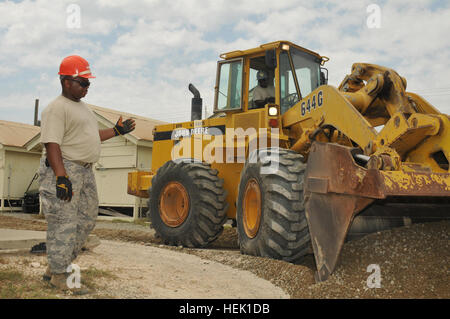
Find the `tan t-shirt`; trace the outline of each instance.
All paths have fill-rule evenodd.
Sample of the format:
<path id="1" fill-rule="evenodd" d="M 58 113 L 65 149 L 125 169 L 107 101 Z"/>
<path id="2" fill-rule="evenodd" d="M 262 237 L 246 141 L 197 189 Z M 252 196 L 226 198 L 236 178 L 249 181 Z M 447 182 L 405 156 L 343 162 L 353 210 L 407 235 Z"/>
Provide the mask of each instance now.
<path id="1" fill-rule="evenodd" d="M 269 97 L 275 97 L 275 90 L 274 86 L 269 86 L 265 88 L 262 87 L 258 85 L 258 86 L 254 89 L 252 101 L 264 100 Z"/>
<path id="2" fill-rule="evenodd" d="M 98 124 L 95 116 L 93 112 L 83 101 L 77 102 L 71 100 L 61 95 L 60 95 L 47 106 L 43 111 L 41 115 L 41 143 L 45 144 L 51 142 L 60 144 L 63 159 L 93 163 L 97 162 L 100 156 L 101 144 Z"/>

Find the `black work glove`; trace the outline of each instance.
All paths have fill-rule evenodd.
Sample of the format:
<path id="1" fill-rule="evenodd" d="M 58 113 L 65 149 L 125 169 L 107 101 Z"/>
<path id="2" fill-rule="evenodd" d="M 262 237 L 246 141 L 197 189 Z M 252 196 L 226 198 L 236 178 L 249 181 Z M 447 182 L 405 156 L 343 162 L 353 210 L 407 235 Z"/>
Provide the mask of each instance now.
<path id="1" fill-rule="evenodd" d="M 66 201 L 66 200 L 70 202 L 72 198 L 73 193 L 72 190 L 72 184 L 68 176 L 57 176 L 56 179 L 56 197 L 60 199 Z"/>
<path id="2" fill-rule="evenodd" d="M 255 107 L 260 108 L 264 107 L 266 103 L 265 100 L 255 100 L 254 103 Z"/>
<path id="3" fill-rule="evenodd" d="M 127 119 L 126 121 L 122 122 L 122 117 L 121 115 L 114 128 L 114 130 L 115 136 L 122 135 L 126 134 L 134 130 L 135 126 L 135 121 L 132 119 Z"/>

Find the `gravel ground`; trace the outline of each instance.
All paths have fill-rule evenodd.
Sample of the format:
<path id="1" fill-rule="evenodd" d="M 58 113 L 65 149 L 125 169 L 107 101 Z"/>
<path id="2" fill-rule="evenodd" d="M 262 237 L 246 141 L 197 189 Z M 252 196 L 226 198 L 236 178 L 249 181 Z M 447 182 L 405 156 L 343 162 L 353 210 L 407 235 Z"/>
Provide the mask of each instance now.
<path id="1" fill-rule="evenodd" d="M 229 266 L 241 270 L 247 270 L 249 275 L 255 275 L 270 282 L 280 288 L 292 298 L 450 298 L 450 222 L 446 221 L 414 225 L 371 234 L 361 239 L 348 242 L 344 245 L 336 270 L 327 281 L 316 284 L 314 280 L 314 261 L 312 256 L 307 256 L 302 264 L 296 265 L 277 260 L 243 255 L 239 253 L 235 228 L 226 228 L 221 236 L 207 249 L 193 249 L 164 246 L 155 238 L 152 230 L 145 226 L 133 224 L 104 222 L 98 223 L 93 233 L 103 239 L 102 244 L 110 245 L 103 256 L 120 255 L 112 247 L 124 242 L 133 242 L 136 247 L 132 250 L 124 249 L 131 256 L 141 253 L 139 247 L 171 249 L 175 254 L 184 253 L 200 257 L 204 260 Z M 46 230 L 45 220 L 36 219 L 32 216 L 9 215 L 1 214 L 0 219 L 0 228 L 9 228 L 39 230 Z M 368 269 L 369 265 L 378 265 L 380 272 L 381 288 L 368 288 L 368 280 L 373 274 L 373 270 Z M 104 254 L 99 245 L 94 251 L 80 257 L 81 262 L 87 262 L 87 257 Z M 138 288 L 133 296 L 143 296 Z M 143 278 L 134 278 L 137 282 L 142 282 Z M 133 279 L 127 278 L 127 285 Z M 200 262 L 198 267 L 205 265 Z M 122 262 L 127 263 L 126 257 Z M 108 267 L 106 262 L 103 268 Z M 191 283 L 194 287 L 197 283 Z"/>

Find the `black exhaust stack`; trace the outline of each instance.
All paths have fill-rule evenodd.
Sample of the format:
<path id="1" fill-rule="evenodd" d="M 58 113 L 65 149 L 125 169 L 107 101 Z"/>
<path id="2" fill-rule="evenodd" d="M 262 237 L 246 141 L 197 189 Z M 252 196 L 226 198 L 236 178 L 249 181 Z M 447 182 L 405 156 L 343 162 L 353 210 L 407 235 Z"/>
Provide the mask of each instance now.
<path id="1" fill-rule="evenodd" d="M 192 99 L 191 106 L 191 121 L 197 120 L 201 120 L 202 114 L 202 99 L 198 90 L 197 89 L 193 84 L 189 84 L 189 89 L 194 96 Z"/>
<path id="2" fill-rule="evenodd" d="M 40 126 L 40 121 L 38 119 L 39 102 L 39 99 L 35 99 L 35 104 L 34 121 L 34 126 Z"/>

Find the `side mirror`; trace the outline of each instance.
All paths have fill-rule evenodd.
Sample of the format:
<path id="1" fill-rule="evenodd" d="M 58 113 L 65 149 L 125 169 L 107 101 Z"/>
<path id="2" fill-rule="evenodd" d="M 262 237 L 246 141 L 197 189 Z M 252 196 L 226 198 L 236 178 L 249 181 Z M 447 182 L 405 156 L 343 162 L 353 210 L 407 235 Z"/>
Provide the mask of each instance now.
<path id="1" fill-rule="evenodd" d="M 277 66 L 277 62 L 276 49 L 271 49 L 273 50 L 267 50 L 265 54 L 265 62 L 266 66 L 270 69 L 275 69 Z"/>
<path id="2" fill-rule="evenodd" d="M 327 85 L 328 83 L 328 70 L 326 68 L 322 68 L 321 66 L 320 70 L 321 68 L 320 75 L 320 85 Z"/>

